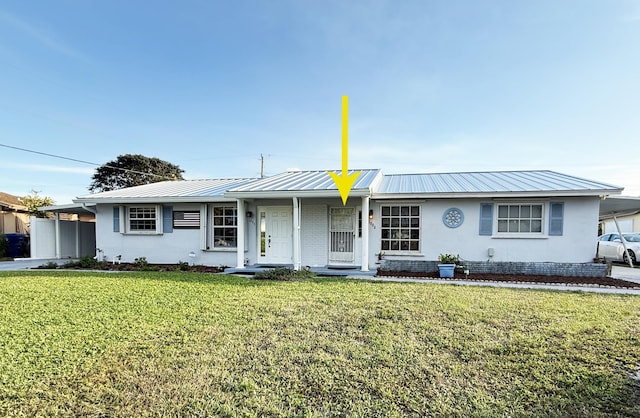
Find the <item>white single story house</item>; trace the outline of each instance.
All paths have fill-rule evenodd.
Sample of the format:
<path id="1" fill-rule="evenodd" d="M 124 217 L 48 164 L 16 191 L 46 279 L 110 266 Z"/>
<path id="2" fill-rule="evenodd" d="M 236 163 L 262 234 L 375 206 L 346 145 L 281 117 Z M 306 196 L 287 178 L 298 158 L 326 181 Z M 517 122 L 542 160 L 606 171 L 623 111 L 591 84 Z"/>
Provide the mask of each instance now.
<path id="1" fill-rule="evenodd" d="M 208 265 L 224 265 L 232 267 L 286 265 L 296 268 L 342 266 L 368 271 L 376 268 L 377 259 L 436 260 L 441 253 L 459 254 L 462 259 L 479 261 L 589 263 L 594 257 L 601 198 L 622 193 L 620 187 L 550 171 L 512 171 L 385 175 L 378 169 L 361 170 L 344 206 L 335 184 L 326 171 L 290 171 L 264 178 L 168 181 L 78 197 L 74 202 L 94 209 L 96 216 L 96 245 L 100 256 L 107 260 L 120 256 L 126 263 L 143 256 L 151 263 L 176 263 L 180 261 Z"/>

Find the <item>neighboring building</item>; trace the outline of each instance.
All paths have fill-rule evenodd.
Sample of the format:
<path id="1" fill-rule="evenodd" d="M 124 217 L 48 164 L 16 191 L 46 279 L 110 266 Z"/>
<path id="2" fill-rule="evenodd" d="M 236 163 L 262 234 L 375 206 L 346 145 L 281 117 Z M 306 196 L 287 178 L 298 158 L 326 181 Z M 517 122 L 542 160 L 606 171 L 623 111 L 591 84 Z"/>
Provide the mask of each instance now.
<path id="1" fill-rule="evenodd" d="M 143 256 L 151 263 L 175 263 L 185 261 L 208 265 L 223 265 L 241 268 L 247 265 L 292 265 L 296 268 L 324 266 L 350 266 L 366 271 L 375 268 L 380 252 L 387 258 L 413 260 L 436 260 L 440 253 L 453 253 L 472 261 L 500 261 L 586 263 L 594 257 L 601 197 L 620 194 L 623 188 L 550 171 L 524 171 L 387 175 L 375 170 L 362 170 L 351 191 L 347 203 L 343 205 L 334 182 L 325 171 L 292 171 L 261 179 L 229 179 L 162 182 L 79 197 L 74 202 L 92 208 L 96 214 L 96 244 L 101 256 L 108 260 L 118 256 L 129 262 Z"/>
<path id="2" fill-rule="evenodd" d="M 22 234 L 29 234 L 29 218 L 30 216 L 25 205 L 21 204 L 19 197 L 5 193 L 0 192 L 0 234 L 11 234 L 15 233 Z"/>

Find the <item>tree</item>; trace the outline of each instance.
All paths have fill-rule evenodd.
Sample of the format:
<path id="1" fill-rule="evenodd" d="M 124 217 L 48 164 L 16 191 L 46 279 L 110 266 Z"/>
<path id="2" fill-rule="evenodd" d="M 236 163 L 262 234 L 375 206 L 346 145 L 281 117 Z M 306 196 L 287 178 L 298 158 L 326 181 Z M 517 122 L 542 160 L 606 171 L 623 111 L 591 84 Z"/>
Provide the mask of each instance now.
<path id="1" fill-rule="evenodd" d="M 40 196 L 38 191 L 32 190 L 30 195 L 27 195 L 19 198 L 21 204 L 25 206 L 28 212 L 33 216 L 40 218 L 48 218 L 47 213 L 39 210 L 38 208 L 44 206 L 49 206 L 54 204 L 54 200 L 50 197 L 44 196 Z"/>
<path id="2" fill-rule="evenodd" d="M 138 154 L 125 154 L 119 156 L 114 160 L 107 163 L 97 168 L 92 178 L 92 182 L 88 189 L 93 192 L 100 192 L 114 190 L 134 186 L 147 184 L 167 180 L 183 180 L 182 174 L 184 171 L 178 166 L 157 158 L 149 157 Z"/>

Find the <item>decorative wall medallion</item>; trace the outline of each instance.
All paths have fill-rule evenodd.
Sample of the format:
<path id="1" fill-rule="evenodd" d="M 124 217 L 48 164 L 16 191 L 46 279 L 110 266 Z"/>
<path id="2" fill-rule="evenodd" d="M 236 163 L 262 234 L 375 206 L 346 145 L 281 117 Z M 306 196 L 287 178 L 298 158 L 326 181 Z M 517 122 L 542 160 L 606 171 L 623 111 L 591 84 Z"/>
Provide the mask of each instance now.
<path id="1" fill-rule="evenodd" d="M 456 208 L 448 208 L 444 213 L 442 218 L 445 225 L 450 228 L 456 228 L 460 226 L 464 221 L 464 217 L 463 213 L 460 209 Z"/>

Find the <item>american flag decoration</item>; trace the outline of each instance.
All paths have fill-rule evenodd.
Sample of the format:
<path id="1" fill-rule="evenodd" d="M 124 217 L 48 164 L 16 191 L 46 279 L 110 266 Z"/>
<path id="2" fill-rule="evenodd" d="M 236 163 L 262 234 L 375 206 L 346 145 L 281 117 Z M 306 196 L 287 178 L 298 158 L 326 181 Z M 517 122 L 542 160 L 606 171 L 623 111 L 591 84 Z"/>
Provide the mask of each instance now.
<path id="1" fill-rule="evenodd" d="M 200 211 L 173 211 L 173 227 L 176 228 L 191 229 L 200 228 Z"/>

